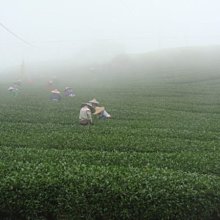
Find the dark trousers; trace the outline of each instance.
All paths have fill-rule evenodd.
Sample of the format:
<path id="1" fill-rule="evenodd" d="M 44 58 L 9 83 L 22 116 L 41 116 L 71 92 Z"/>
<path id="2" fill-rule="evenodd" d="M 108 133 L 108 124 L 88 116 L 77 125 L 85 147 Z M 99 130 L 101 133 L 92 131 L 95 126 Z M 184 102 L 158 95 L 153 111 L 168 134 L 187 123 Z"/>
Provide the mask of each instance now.
<path id="1" fill-rule="evenodd" d="M 82 119 L 84 120 L 80 120 L 80 125 L 91 125 L 91 121 L 86 119 Z"/>

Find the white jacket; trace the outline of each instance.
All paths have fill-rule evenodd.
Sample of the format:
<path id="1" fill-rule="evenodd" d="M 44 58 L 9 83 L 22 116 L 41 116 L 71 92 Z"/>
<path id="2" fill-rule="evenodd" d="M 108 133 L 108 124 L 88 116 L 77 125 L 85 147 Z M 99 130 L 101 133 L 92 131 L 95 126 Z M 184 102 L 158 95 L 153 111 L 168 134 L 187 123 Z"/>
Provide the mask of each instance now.
<path id="1" fill-rule="evenodd" d="M 85 106 L 81 108 L 80 111 L 79 119 L 82 120 L 88 120 L 92 122 L 92 114 L 90 109 L 86 106 Z"/>

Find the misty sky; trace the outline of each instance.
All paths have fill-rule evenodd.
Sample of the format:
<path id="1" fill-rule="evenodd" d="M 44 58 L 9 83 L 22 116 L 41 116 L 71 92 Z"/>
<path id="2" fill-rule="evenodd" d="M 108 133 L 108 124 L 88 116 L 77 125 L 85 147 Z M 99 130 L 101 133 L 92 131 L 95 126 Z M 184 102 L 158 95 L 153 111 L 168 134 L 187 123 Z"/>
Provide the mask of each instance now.
<path id="1" fill-rule="evenodd" d="M 220 44 L 220 0 L 124 0 L 4 0 L 0 0 L 1 4 L 0 11 L 0 22 L 30 43 L 33 46 L 28 46 L 8 33 L 0 26 L 0 70 L 5 67 L 17 65 L 21 62 L 23 58 L 28 62 L 39 62 L 51 60 L 91 59 L 93 56 L 98 58 L 103 56 L 110 57 L 114 54 L 121 53 L 141 53 L 157 49 L 191 46 L 214 45 Z"/>

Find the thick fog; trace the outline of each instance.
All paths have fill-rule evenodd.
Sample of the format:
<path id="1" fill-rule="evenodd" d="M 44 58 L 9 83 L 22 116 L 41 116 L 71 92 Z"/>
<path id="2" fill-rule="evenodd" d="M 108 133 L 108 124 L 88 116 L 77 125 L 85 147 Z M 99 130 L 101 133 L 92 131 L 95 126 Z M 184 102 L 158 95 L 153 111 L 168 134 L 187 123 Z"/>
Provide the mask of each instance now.
<path id="1" fill-rule="evenodd" d="M 216 0 L 132 0 L 39 0 L 35 1 L 31 0 L 8 0 L 6 1 L 1 1 L 0 14 L 0 73 L 2 74 L 18 66 L 23 62 L 31 69 L 30 66 L 45 65 L 54 65 L 58 63 L 65 64 L 68 69 L 68 65 L 77 64 L 94 64 L 98 65 L 103 62 L 118 59 L 117 57 L 130 56 L 134 54 L 139 54 L 171 48 L 179 48 L 201 46 L 214 46 L 220 44 L 220 2 Z M 90 67 L 90 72 L 94 72 L 93 67 Z"/>

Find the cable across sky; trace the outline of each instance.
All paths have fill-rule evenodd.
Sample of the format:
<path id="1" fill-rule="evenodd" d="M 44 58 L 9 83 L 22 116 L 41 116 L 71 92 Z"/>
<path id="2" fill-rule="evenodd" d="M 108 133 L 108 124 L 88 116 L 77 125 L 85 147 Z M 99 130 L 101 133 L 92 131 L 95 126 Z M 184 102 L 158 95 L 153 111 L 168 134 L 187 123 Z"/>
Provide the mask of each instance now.
<path id="1" fill-rule="evenodd" d="M 25 44 L 29 46 L 32 46 L 29 42 L 24 39 L 17 34 L 12 31 L 2 23 L 0 21 L 0 26 L 5 30 L 16 38 L 21 41 Z"/>

